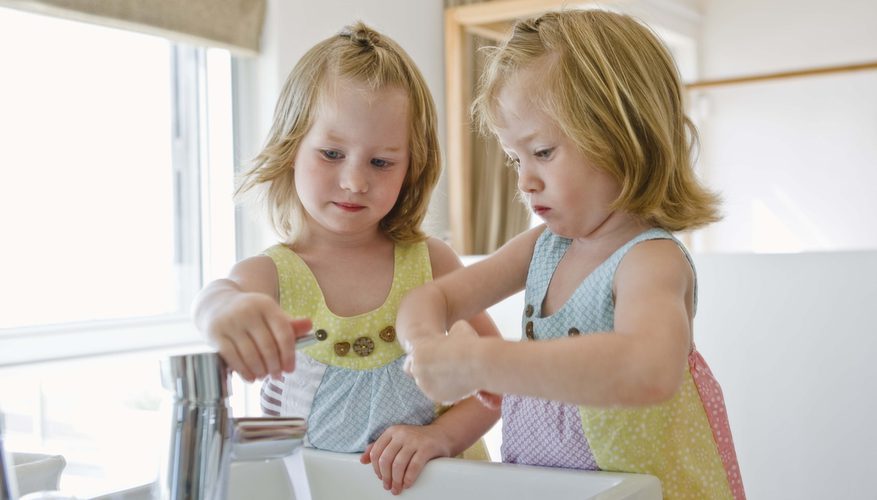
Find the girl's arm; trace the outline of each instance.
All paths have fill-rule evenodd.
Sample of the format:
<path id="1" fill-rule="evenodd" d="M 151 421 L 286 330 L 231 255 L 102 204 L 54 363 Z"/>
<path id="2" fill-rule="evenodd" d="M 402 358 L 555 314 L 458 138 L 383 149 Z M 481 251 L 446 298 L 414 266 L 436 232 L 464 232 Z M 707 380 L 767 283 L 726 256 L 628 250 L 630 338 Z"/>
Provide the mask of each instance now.
<path id="1" fill-rule="evenodd" d="M 486 407 L 472 396 L 459 402 L 437 419 L 432 425 L 438 429 L 445 438 L 449 448 L 449 456 L 456 456 L 470 447 L 494 425 L 499 418 L 498 403 L 491 408 Z M 463 268 L 461 261 L 455 252 L 445 243 L 432 237 L 428 243 L 433 270 L 433 276 L 440 279 L 452 272 Z M 482 309 L 473 316 L 465 316 L 467 321 L 458 323 L 474 330 L 480 337 L 501 338 L 500 332 L 488 314 Z"/>
<path id="2" fill-rule="evenodd" d="M 278 285 L 276 267 L 268 256 L 257 256 L 238 262 L 232 269 L 228 278 L 216 280 L 205 286 L 195 299 L 193 306 L 193 318 L 198 329 L 219 352 L 230 368 L 238 372 L 245 379 L 249 381 L 269 375 L 279 376 L 282 371 L 288 372 L 294 370 L 295 352 L 295 339 L 310 330 L 310 320 L 293 320 L 278 304 Z"/>
<path id="3" fill-rule="evenodd" d="M 413 484 L 428 461 L 434 458 L 457 456 L 471 446 L 495 424 L 499 417 L 499 409 L 486 407 L 471 397 L 457 403 L 432 423 L 424 426 L 398 425 L 389 428 L 365 450 L 360 459 L 362 463 L 371 463 L 378 478 L 383 481 L 385 488 L 396 495 Z M 427 243 L 434 277 L 440 281 L 448 277 L 449 273 L 463 269 L 458 257 L 448 245 L 432 237 Z M 473 331 L 473 335 L 498 339 L 500 334 L 494 323 L 483 310 L 485 306 L 470 303 L 468 308 L 455 308 L 455 313 L 468 320 L 460 323 Z M 425 315 L 431 318 L 437 332 L 444 333 L 446 321 L 441 314 L 434 314 L 430 311 Z M 403 300 L 403 304 L 409 301 L 411 291 Z M 401 316 L 397 316 L 397 334 L 399 322 Z M 442 294 L 442 286 L 435 289 Z M 399 333 L 400 342 L 405 338 Z M 442 298 L 441 304 L 449 303 Z M 421 307 L 415 304 L 411 307 Z"/>
<path id="4" fill-rule="evenodd" d="M 444 334 L 452 323 L 475 314 L 521 290 L 524 286 L 535 242 L 545 229 L 543 225 L 516 236 L 491 256 L 466 268 L 459 268 L 408 293 L 401 303 L 397 318 L 397 334 L 403 346 L 409 353 L 408 366 L 417 366 L 417 373 L 412 373 L 419 387 L 435 401 L 454 402 L 479 390 L 490 406 L 498 406 L 498 397 L 487 392 L 495 392 L 473 383 L 463 368 L 470 353 L 455 349 L 457 342 L 451 342 Z M 432 356 L 434 349 L 444 349 L 449 355 Z M 496 336 L 490 341 L 501 341 Z"/>
<path id="5" fill-rule="evenodd" d="M 456 253 L 445 243 L 435 238 L 431 238 L 427 240 L 434 279 L 438 279 L 452 272 L 463 268 L 462 262 Z M 466 314 L 470 311 L 464 311 L 466 321 L 470 323 L 475 330 L 480 336 L 489 337 L 502 337 L 495 324 L 486 312 L 484 311 L 485 307 L 482 307 L 473 314 Z"/>
<path id="6" fill-rule="evenodd" d="M 510 296 L 523 288 L 535 241 L 545 228 L 540 226 L 517 236 L 492 255 L 464 269 L 453 251 L 441 242 L 444 249 L 434 252 L 431 246 L 431 256 L 435 253 L 437 260 L 443 259 L 443 252 L 450 253 L 455 265 L 449 265 L 445 275 L 434 273 L 436 279 L 409 292 L 401 303 L 397 318 L 397 334 L 404 347 L 410 351 L 410 343 L 423 336 L 432 336 L 444 334 L 450 325 L 459 320 L 470 318 L 470 323 L 483 335 L 478 317 L 488 307 Z"/>
<path id="7" fill-rule="evenodd" d="M 492 339 L 480 339 L 470 335 L 451 335 L 441 341 L 429 341 L 415 347 L 411 370 L 423 390 L 431 396 L 454 396 L 468 390 L 481 389 L 499 393 L 514 393 L 573 403 L 599 406 L 655 404 L 671 398 L 679 388 L 691 347 L 691 324 L 693 316 L 693 273 L 686 259 L 676 244 L 668 239 L 639 243 L 625 257 L 615 274 L 615 328 L 614 332 L 598 333 L 539 342 L 508 342 Z M 448 389 L 448 380 L 467 384 Z M 456 360 L 451 374 L 450 358 Z"/>

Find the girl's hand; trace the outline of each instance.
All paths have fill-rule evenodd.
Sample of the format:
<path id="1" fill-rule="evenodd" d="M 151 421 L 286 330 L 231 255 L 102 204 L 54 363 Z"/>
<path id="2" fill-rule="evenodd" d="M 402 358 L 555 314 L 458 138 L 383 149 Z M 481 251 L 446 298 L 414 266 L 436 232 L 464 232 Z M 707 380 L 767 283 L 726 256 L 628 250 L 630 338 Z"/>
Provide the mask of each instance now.
<path id="1" fill-rule="evenodd" d="M 307 319 L 293 319 L 270 297 L 261 293 L 240 293 L 227 303 L 225 307 L 214 315 L 207 325 L 207 335 L 210 342 L 216 348 L 231 369 L 238 372 L 245 380 L 250 381 L 270 375 L 278 378 L 282 372 L 291 372 L 295 365 L 295 343 L 297 338 L 307 334 L 311 327 L 311 321 Z"/>
<path id="2" fill-rule="evenodd" d="M 450 456 L 449 439 L 434 425 L 421 426 L 403 425 L 396 425 L 389 428 L 374 442 L 369 445 L 360 457 L 361 464 L 371 463 L 378 478 L 383 481 L 384 488 L 395 495 L 412 486 L 428 461 L 434 458 Z"/>
<path id="3" fill-rule="evenodd" d="M 479 341 L 477 332 L 466 321 L 459 321 L 450 328 L 447 336 L 431 336 L 418 338 L 411 343 L 411 348 L 405 363 L 405 371 L 412 376 L 419 387 L 426 395 L 435 401 L 447 404 L 455 402 L 471 395 L 477 390 L 470 367 L 473 363 L 469 362 L 474 348 Z M 485 398 L 481 402 L 489 401 L 486 406 L 497 405 L 498 396 L 489 397 L 484 392 Z"/>
<path id="4" fill-rule="evenodd" d="M 475 396 L 478 401 L 487 408 L 495 410 L 500 408 L 502 403 L 502 395 L 480 390 L 476 392 Z"/>

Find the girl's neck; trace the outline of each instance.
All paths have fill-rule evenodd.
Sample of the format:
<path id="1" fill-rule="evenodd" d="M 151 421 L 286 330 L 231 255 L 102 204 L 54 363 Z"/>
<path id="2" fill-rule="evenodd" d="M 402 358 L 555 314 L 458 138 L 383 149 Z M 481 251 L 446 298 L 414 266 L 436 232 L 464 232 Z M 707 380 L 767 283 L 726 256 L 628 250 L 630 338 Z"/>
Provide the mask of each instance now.
<path id="1" fill-rule="evenodd" d="M 306 251 L 350 250 L 355 249 L 359 251 L 364 249 L 384 247 L 388 244 L 392 244 L 392 240 L 382 231 L 377 226 L 370 230 L 357 233 L 341 234 L 327 231 L 319 226 L 315 228 L 312 223 L 299 237 L 292 246 L 297 252 Z"/>
<path id="2" fill-rule="evenodd" d="M 581 244 L 592 245 L 600 242 L 613 241 L 619 239 L 628 239 L 652 227 L 644 221 L 625 212 L 618 211 L 614 211 L 607 216 L 605 220 L 587 235 L 574 240 Z"/>

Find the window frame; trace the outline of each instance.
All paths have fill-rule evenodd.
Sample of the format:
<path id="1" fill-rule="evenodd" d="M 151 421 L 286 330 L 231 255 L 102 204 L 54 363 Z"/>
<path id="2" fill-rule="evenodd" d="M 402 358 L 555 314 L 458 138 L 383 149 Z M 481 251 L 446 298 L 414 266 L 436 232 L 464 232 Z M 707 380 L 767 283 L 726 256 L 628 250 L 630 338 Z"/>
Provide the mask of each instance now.
<path id="1" fill-rule="evenodd" d="M 217 153 L 208 145 L 212 135 L 219 132 L 210 126 L 208 67 L 208 50 L 217 50 L 177 43 L 170 43 L 171 52 L 172 148 L 172 164 L 174 184 L 174 216 L 175 266 L 177 270 L 178 303 L 176 312 L 168 314 L 9 328 L 0 328 L 0 368 L 33 363 L 203 343 L 189 316 L 189 307 L 198 291 L 203 285 L 205 275 L 213 274 L 234 258 L 235 242 L 234 229 L 222 233 L 231 250 L 205 252 L 205 248 L 217 244 L 217 221 L 222 215 L 210 213 L 216 203 L 211 201 L 211 178 L 223 174 L 217 169 L 228 168 L 227 176 L 233 175 L 233 165 L 211 165 L 211 156 Z M 233 57 L 229 54 L 228 93 L 233 96 L 232 70 Z M 229 205 L 221 208 L 229 211 L 227 224 L 234 224 L 234 209 L 229 198 Z M 234 157 L 234 144 L 228 144 L 227 160 Z M 234 135 L 234 119 L 230 118 L 227 125 L 233 129 L 224 135 Z M 219 192 L 213 199 L 227 195 Z M 230 111 L 234 104 L 230 102 L 226 104 Z"/>

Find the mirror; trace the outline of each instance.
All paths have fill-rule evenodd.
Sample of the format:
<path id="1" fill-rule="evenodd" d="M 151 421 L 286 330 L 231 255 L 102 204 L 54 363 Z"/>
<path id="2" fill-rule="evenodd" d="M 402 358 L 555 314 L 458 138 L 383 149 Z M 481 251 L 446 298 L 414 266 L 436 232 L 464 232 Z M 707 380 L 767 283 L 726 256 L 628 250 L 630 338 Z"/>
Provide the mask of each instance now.
<path id="1" fill-rule="evenodd" d="M 873 19 L 875 6 L 855 5 L 852 1 L 808 10 L 789 2 L 772 2 L 770 8 L 753 9 L 735 2 L 717 0 L 689 1 L 653 5 L 643 1 L 608 6 L 641 18 L 656 30 L 674 54 L 686 85 L 690 114 L 698 127 L 702 141 L 696 166 L 705 183 L 722 194 L 724 220 L 688 236 L 688 244 L 697 252 L 780 253 L 877 249 L 877 234 L 869 220 L 863 225 L 862 214 L 877 214 L 877 203 L 872 186 L 877 185 L 877 146 L 873 140 L 877 132 L 873 117 L 877 104 L 877 37 L 865 19 Z M 451 235 L 457 250 L 465 253 L 471 247 L 469 225 L 475 218 L 489 216 L 473 210 L 471 150 L 475 139 L 467 133 L 472 87 L 459 82 L 469 81 L 472 54 L 466 52 L 466 37 L 473 35 L 502 41 L 514 20 L 557 8 L 575 8 L 567 2 L 547 0 L 541 1 L 496 1 L 448 8 L 445 18 L 447 141 Z"/>

